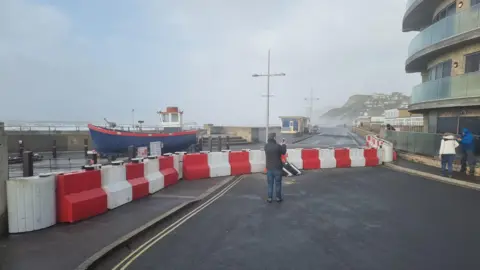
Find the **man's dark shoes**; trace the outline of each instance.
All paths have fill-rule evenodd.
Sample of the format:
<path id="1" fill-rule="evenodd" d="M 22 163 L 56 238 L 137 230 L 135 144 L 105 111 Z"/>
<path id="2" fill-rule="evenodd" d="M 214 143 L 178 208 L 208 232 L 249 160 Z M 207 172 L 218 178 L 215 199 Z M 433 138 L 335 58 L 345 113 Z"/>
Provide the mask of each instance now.
<path id="1" fill-rule="evenodd" d="M 271 203 L 272 202 L 272 198 L 268 198 L 266 201 L 269 203 Z"/>
<path id="2" fill-rule="evenodd" d="M 278 202 L 282 202 L 284 200 L 281 198 L 276 198 L 277 203 Z"/>

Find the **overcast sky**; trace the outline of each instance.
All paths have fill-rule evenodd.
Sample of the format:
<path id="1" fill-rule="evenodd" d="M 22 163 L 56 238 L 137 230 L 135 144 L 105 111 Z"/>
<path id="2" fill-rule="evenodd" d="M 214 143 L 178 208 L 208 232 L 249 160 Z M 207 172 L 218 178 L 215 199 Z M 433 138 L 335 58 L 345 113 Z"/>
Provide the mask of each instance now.
<path id="1" fill-rule="evenodd" d="M 404 69 L 408 45 L 415 33 L 401 33 L 401 21 L 405 8 L 405 0 L 376 1 L 372 6 L 363 1 L 297 0 L 174 0 L 83 0 L 0 0 L 0 120 L 54 120 L 102 122 L 104 116 L 118 123 L 131 123 L 131 110 L 135 108 L 135 118 L 154 124 L 158 123 L 157 111 L 168 106 L 178 106 L 185 111 L 185 120 L 205 123 L 260 126 L 265 124 L 266 100 L 260 96 L 266 93 L 266 78 L 251 78 L 252 73 L 267 73 L 267 50 L 272 49 L 271 72 L 285 72 L 288 76 L 271 78 L 271 90 L 275 96 L 271 100 L 271 121 L 277 124 L 279 115 L 296 115 L 305 113 L 306 100 L 311 88 L 320 100 L 315 103 L 315 109 L 324 109 L 342 105 L 350 95 L 398 91 L 410 95 L 412 86 L 420 82 L 420 74 L 406 75 Z"/>

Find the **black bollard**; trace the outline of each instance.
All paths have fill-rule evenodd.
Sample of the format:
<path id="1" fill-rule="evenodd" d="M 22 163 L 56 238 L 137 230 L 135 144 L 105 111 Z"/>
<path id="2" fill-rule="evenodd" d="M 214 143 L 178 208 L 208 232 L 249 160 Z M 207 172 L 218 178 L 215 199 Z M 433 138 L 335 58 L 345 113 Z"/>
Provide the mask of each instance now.
<path id="1" fill-rule="evenodd" d="M 98 164 L 98 154 L 97 153 L 93 153 L 92 156 L 93 165 L 94 164 Z"/>
<path id="2" fill-rule="evenodd" d="M 226 136 L 226 149 L 229 150 L 230 150 L 230 145 L 229 138 L 230 140 L 229 136 Z"/>
<path id="3" fill-rule="evenodd" d="M 19 140 L 18 142 L 19 146 L 19 153 L 20 157 L 22 157 L 24 152 L 24 147 L 23 140 Z"/>
<path id="4" fill-rule="evenodd" d="M 28 177 L 33 176 L 33 152 L 29 151 L 25 151 L 24 153 L 23 151 L 23 175 L 24 177 Z"/>
<path id="5" fill-rule="evenodd" d="M 53 140 L 52 151 L 52 156 L 55 160 L 57 157 L 57 151 L 56 140 Z"/>
<path id="6" fill-rule="evenodd" d="M 132 145 L 128 147 L 128 160 L 130 161 L 134 158 L 136 157 L 136 151 L 135 146 Z"/>
<path id="7" fill-rule="evenodd" d="M 88 139 L 84 139 L 84 151 L 85 157 L 88 157 Z"/>
<path id="8" fill-rule="evenodd" d="M 220 152 L 222 151 L 222 137 L 220 136 L 219 135 L 218 140 L 217 150 Z"/>
<path id="9" fill-rule="evenodd" d="M 202 137 L 200 138 L 200 142 L 199 151 L 198 149 L 199 153 L 201 151 L 203 151 L 204 137 Z"/>
<path id="10" fill-rule="evenodd" d="M 208 141 L 208 151 L 212 152 L 213 148 L 212 142 L 212 138 L 213 137 L 209 136 Z"/>

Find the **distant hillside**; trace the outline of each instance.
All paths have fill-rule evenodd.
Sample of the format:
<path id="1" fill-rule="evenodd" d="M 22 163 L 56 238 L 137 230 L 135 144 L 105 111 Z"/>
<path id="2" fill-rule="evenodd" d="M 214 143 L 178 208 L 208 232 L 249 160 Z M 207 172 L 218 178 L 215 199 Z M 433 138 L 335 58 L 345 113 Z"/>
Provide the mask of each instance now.
<path id="1" fill-rule="evenodd" d="M 343 106 L 339 108 L 335 108 L 328 111 L 321 116 L 321 119 L 331 121 L 345 123 L 349 123 L 354 119 L 361 115 L 376 116 L 382 116 L 385 110 L 397 108 L 408 105 L 410 97 L 398 92 L 394 92 L 390 94 L 357 95 L 351 96 Z"/>

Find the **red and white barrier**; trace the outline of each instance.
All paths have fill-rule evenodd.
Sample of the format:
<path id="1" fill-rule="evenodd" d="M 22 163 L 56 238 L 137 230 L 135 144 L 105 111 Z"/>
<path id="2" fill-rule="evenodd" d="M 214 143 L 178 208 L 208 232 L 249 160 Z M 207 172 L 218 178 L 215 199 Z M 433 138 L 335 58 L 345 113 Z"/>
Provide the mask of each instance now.
<path id="1" fill-rule="evenodd" d="M 351 167 L 365 167 L 365 164 L 364 149 L 358 148 L 350 148 L 349 151 L 351 163 Z"/>
<path id="2" fill-rule="evenodd" d="M 208 163 L 210 170 L 210 177 L 214 177 L 225 176 L 231 175 L 231 167 L 229 161 L 229 153 L 227 152 L 210 152 L 212 153 L 208 153 Z"/>
<path id="3" fill-rule="evenodd" d="M 130 163 L 125 165 L 126 169 L 126 175 L 127 181 L 131 184 L 132 188 L 132 200 L 136 200 L 145 197 L 149 195 L 149 183 L 144 175 L 144 163 L 140 163 L 141 159 L 133 159 L 132 161 L 136 163 Z"/>
<path id="4" fill-rule="evenodd" d="M 368 149 L 364 149 L 365 165 L 365 166 L 369 167 L 372 166 L 376 166 L 381 164 L 380 159 L 377 154 L 381 151 L 377 151 L 377 149 L 371 148 Z"/>
<path id="5" fill-rule="evenodd" d="M 53 226 L 56 222 L 56 212 L 55 189 L 56 175 L 51 173 L 36 176 L 16 179 L 11 179 L 6 182 L 7 194 L 8 223 L 9 233 L 19 233 L 33 231 Z"/>
<path id="6" fill-rule="evenodd" d="M 126 179 L 126 168 L 120 163 L 116 163 L 116 165 L 109 165 L 101 167 L 101 173 L 102 189 L 106 192 L 107 196 L 107 205 L 108 209 L 113 209 L 132 201 L 132 187 Z"/>
<path id="7" fill-rule="evenodd" d="M 337 162 L 335 156 L 335 150 L 333 149 L 319 149 L 319 153 L 320 165 L 322 169 L 327 168 L 336 168 L 337 164 Z"/>
<path id="8" fill-rule="evenodd" d="M 351 167 L 351 165 L 350 152 L 348 148 L 338 148 L 340 149 L 335 149 L 335 153 L 336 165 L 337 168 L 347 168 Z"/>
<path id="9" fill-rule="evenodd" d="M 164 176 L 160 171 L 159 162 L 157 157 L 153 156 L 149 156 L 148 158 L 144 160 L 144 173 L 145 177 L 149 183 L 149 193 L 152 194 L 157 192 L 164 188 Z"/>
<path id="10" fill-rule="evenodd" d="M 371 134 L 366 136 L 367 145 L 372 148 L 378 149 L 377 156 L 380 160 L 380 164 L 382 162 L 391 162 L 397 159 L 396 157 L 396 153 L 393 148 L 393 144 L 390 142 Z"/>
<path id="11" fill-rule="evenodd" d="M 169 155 L 171 156 L 163 156 L 159 158 L 159 166 L 161 174 L 164 176 L 164 186 L 167 187 L 175 184 L 178 182 L 179 176 L 178 172 L 175 168 L 175 162 L 174 155 Z"/>
<path id="12" fill-rule="evenodd" d="M 287 149 L 287 153 L 288 161 L 299 169 L 303 169 L 302 150 L 304 149 L 298 148 L 296 149 Z"/>
<path id="13" fill-rule="evenodd" d="M 231 151 L 233 152 L 229 152 L 229 163 L 231 167 L 231 175 L 237 175 L 250 174 L 252 171 L 249 156 L 250 153 L 247 151 Z"/>
<path id="14" fill-rule="evenodd" d="M 254 173 L 259 173 L 263 172 L 266 166 L 266 161 L 265 152 L 260 150 L 250 150 L 249 152 L 248 150 L 249 156 L 249 160 L 251 167 L 251 172 Z"/>
<path id="15" fill-rule="evenodd" d="M 182 172 L 184 180 L 196 180 L 219 176 L 239 175 L 262 172 L 265 168 L 265 152 L 261 150 L 243 150 L 241 151 L 229 151 L 188 154 L 184 153 L 169 154 L 159 157 L 150 156 L 146 159 L 134 159 L 128 164 L 118 161 L 106 166 L 87 166 L 85 170 L 45 177 L 32 182 L 33 186 L 29 188 L 22 182 L 25 194 L 20 196 L 18 192 L 19 188 L 11 179 L 7 182 L 9 206 L 9 215 L 13 217 L 10 232 L 20 232 L 41 229 L 52 225 L 55 221 L 42 211 L 41 221 L 38 213 L 20 209 L 34 208 L 40 205 L 51 208 L 53 201 L 55 209 L 50 211 L 56 219 L 56 223 L 67 222 L 74 222 L 87 219 L 123 205 L 129 202 L 152 194 L 168 186 L 176 184 L 179 180 L 179 176 Z M 331 168 L 340 168 L 370 166 L 376 166 L 382 163 L 378 156 L 380 151 L 374 148 L 362 149 L 345 149 L 288 149 L 288 161 L 295 166 L 308 170 Z M 36 199 L 28 195 L 33 189 L 44 198 L 36 204 Z M 26 220 L 25 226 L 20 223 Z M 56 190 L 53 195 L 52 188 Z M 26 198 L 25 203 L 21 198 Z"/>
<path id="16" fill-rule="evenodd" d="M 208 153 L 195 153 L 193 154 L 188 154 L 184 155 L 183 160 L 183 178 L 186 180 L 196 180 L 208 178 L 210 177 L 210 168 L 208 162 Z"/>
<path id="17" fill-rule="evenodd" d="M 91 171 L 70 172 L 72 173 L 61 174 L 57 176 L 56 186 L 57 190 L 56 192 L 57 216 L 57 222 L 67 222 L 72 223 L 98 215 L 108 211 L 107 202 L 107 195 L 102 187 L 101 174 L 100 170 L 89 170 Z"/>
<path id="18" fill-rule="evenodd" d="M 302 161 L 303 161 L 302 166 L 304 170 L 309 170 L 320 169 L 321 165 L 319 153 L 319 149 L 302 149 L 301 153 L 301 157 Z"/>
<path id="19" fill-rule="evenodd" d="M 179 174 L 179 179 L 183 179 L 183 169 L 182 171 L 183 165 L 183 156 L 188 152 L 176 152 L 174 153 L 178 155 L 178 160 L 179 160 L 178 164 L 178 168 L 177 166 L 176 168 Z"/>

